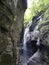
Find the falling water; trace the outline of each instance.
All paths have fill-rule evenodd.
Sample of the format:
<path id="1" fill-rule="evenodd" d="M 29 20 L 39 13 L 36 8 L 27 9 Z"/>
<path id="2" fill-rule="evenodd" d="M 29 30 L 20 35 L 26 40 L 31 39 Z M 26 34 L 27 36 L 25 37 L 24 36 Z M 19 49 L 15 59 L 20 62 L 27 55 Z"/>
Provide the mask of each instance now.
<path id="1" fill-rule="evenodd" d="M 24 32 L 23 44 L 23 46 L 24 50 L 28 49 L 26 47 L 26 42 L 29 41 L 30 36 L 29 33 L 29 27 L 27 27 Z"/>
<path id="2" fill-rule="evenodd" d="M 30 56 L 32 56 L 33 54 L 37 50 L 36 46 L 33 46 L 31 44 L 34 44 L 35 42 L 32 42 L 30 41 L 30 36 L 34 35 L 34 38 L 35 36 L 37 37 L 38 36 L 39 31 L 37 31 L 37 25 L 36 28 L 34 29 L 34 31 L 31 32 L 29 31 L 29 27 L 27 26 L 24 31 L 24 37 L 23 37 L 23 46 L 22 49 L 23 49 L 22 58 L 21 58 L 23 64 L 27 63 L 28 59 L 30 58 Z M 29 41 L 29 48 L 28 48 L 28 45 L 27 45 Z M 37 34 L 35 35 L 35 34 Z M 37 36 L 36 35 L 37 35 Z M 39 40 L 39 39 L 38 40 Z"/>
<path id="3" fill-rule="evenodd" d="M 27 27 L 24 32 L 23 44 L 23 58 L 22 62 L 25 63 L 26 63 L 28 59 L 28 55 L 27 46 L 26 42 L 27 44 L 27 40 L 28 42 L 30 38 L 29 31 L 29 27 Z"/>

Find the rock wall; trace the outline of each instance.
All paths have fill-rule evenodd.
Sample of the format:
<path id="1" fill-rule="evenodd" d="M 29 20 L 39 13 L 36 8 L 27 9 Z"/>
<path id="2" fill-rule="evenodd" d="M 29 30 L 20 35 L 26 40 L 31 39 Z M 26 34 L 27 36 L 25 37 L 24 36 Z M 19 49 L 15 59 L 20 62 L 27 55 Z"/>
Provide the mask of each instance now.
<path id="1" fill-rule="evenodd" d="M 0 0 L 0 65 L 15 65 L 19 64 L 20 58 L 19 52 L 20 48 L 20 41 L 21 33 L 23 25 L 23 21 L 24 19 L 23 18 L 25 10 L 25 8 L 23 8 L 22 1 L 23 0 Z"/>

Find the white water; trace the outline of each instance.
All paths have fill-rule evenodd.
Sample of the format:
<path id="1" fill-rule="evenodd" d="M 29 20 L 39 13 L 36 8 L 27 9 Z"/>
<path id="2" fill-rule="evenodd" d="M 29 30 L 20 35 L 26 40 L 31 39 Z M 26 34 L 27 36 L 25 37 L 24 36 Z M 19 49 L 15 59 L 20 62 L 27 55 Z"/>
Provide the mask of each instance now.
<path id="1" fill-rule="evenodd" d="M 23 49 L 26 50 L 27 49 L 26 46 L 26 42 L 30 39 L 29 28 L 30 27 L 27 27 L 24 32 L 23 44 Z"/>
<path id="2" fill-rule="evenodd" d="M 35 28 L 34 31 L 32 31 L 31 32 L 29 31 L 29 26 L 28 26 L 25 28 L 25 31 L 24 31 L 24 38 L 23 38 L 23 54 L 22 54 L 22 62 L 23 64 L 27 63 L 27 62 L 30 56 L 29 55 L 31 52 L 34 52 L 34 48 L 33 48 L 33 51 L 30 48 L 29 49 L 27 48 L 27 41 L 30 41 L 30 37 L 32 36 L 32 40 L 34 40 L 33 37 L 35 38 L 35 37 L 39 37 L 39 31 L 37 30 L 38 28 L 37 26 Z M 39 44 L 39 38 L 38 39 L 37 41 L 38 41 L 38 43 L 37 44 Z M 30 50 L 28 51 L 28 50 Z M 29 53 L 29 54 L 28 53 Z"/>
<path id="3" fill-rule="evenodd" d="M 26 42 L 30 39 L 29 28 L 30 27 L 27 27 L 24 32 L 23 44 L 23 58 L 22 62 L 25 63 L 27 63 L 28 57 L 27 46 Z"/>

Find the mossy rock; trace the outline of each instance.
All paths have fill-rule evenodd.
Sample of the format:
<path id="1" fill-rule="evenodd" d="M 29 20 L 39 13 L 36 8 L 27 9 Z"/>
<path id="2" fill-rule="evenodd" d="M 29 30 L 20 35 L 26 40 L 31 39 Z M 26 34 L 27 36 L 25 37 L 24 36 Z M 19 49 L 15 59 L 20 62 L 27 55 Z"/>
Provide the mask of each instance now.
<path id="1" fill-rule="evenodd" d="M 1 32 L 0 30 L 0 53 L 5 50 L 8 44 L 8 38 L 6 34 Z"/>
<path id="2" fill-rule="evenodd" d="M 43 19 L 42 17 L 40 21 L 39 19 L 38 29 L 40 32 L 41 36 L 41 40 L 42 40 L 41 44 L 48 46 L 49 46 L 49 8 L 44 12 L 43 17 Z"/>
<path id="3" fill-rule="evenodd" d="M 45 46 L 49 47 L 49 29 L 46 30 L 46 29 L 45 28 L 46 31 L 44 33 L 42 36 L 41 42 L 42 40 L 41 44 L 45 45 Z"/>
<path id="4" fill-rule="evenodd" d="M 49 27 L 49 8 L 44 12 L 43 16 L 44 17 L 40 19 L 38 25 L 38 29 L 41 31 L 42 28 L 44 30 L 48 25 Z M 46 26 L 46 27 L 45 28 L 45 26 Z"/>
<path id="5" fill-rule="evenodd" d="M 3 55 L 2 53 L 1 60 L 0 64 L 3 65 L 12 65 L 13 60 L 11 55 L 9 54 L 4 53 Z"/>
<path id="6" fill-rule="evenodd" d="M 9 30 L 11 29 L 10 27 L 11 27 L 12 24 L 12 21 L 13 21 L 13 15 L 12 12 L 11 12 L 10 7 L 8 8 L 8 6 L 5 5 L 9 5 L 6 3 L 6 4 L 4 4 L 6 1 L 4 1 L 2 2 L 2 1 L 0 2 L 0 26 L 4 27 L 5 28 Z M 4 3 L 3 2 L 4 2 Z"/>

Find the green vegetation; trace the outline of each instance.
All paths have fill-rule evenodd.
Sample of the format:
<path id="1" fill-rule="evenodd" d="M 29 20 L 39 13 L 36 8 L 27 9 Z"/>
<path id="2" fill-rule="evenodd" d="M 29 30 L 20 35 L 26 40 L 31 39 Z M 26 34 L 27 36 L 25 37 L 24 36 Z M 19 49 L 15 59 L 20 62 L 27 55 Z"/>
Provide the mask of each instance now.
<path id="1" fill-rule="evenodd" d="M 24 25 L 25 25 L 30 21 L 31 21 L 33 17 L 37 15 L 40 11 L 45 11 L 46 9 L 49 5 L 49 0 L 31 0 L 30 4 L 28 6 L 24 15 Z"/>

